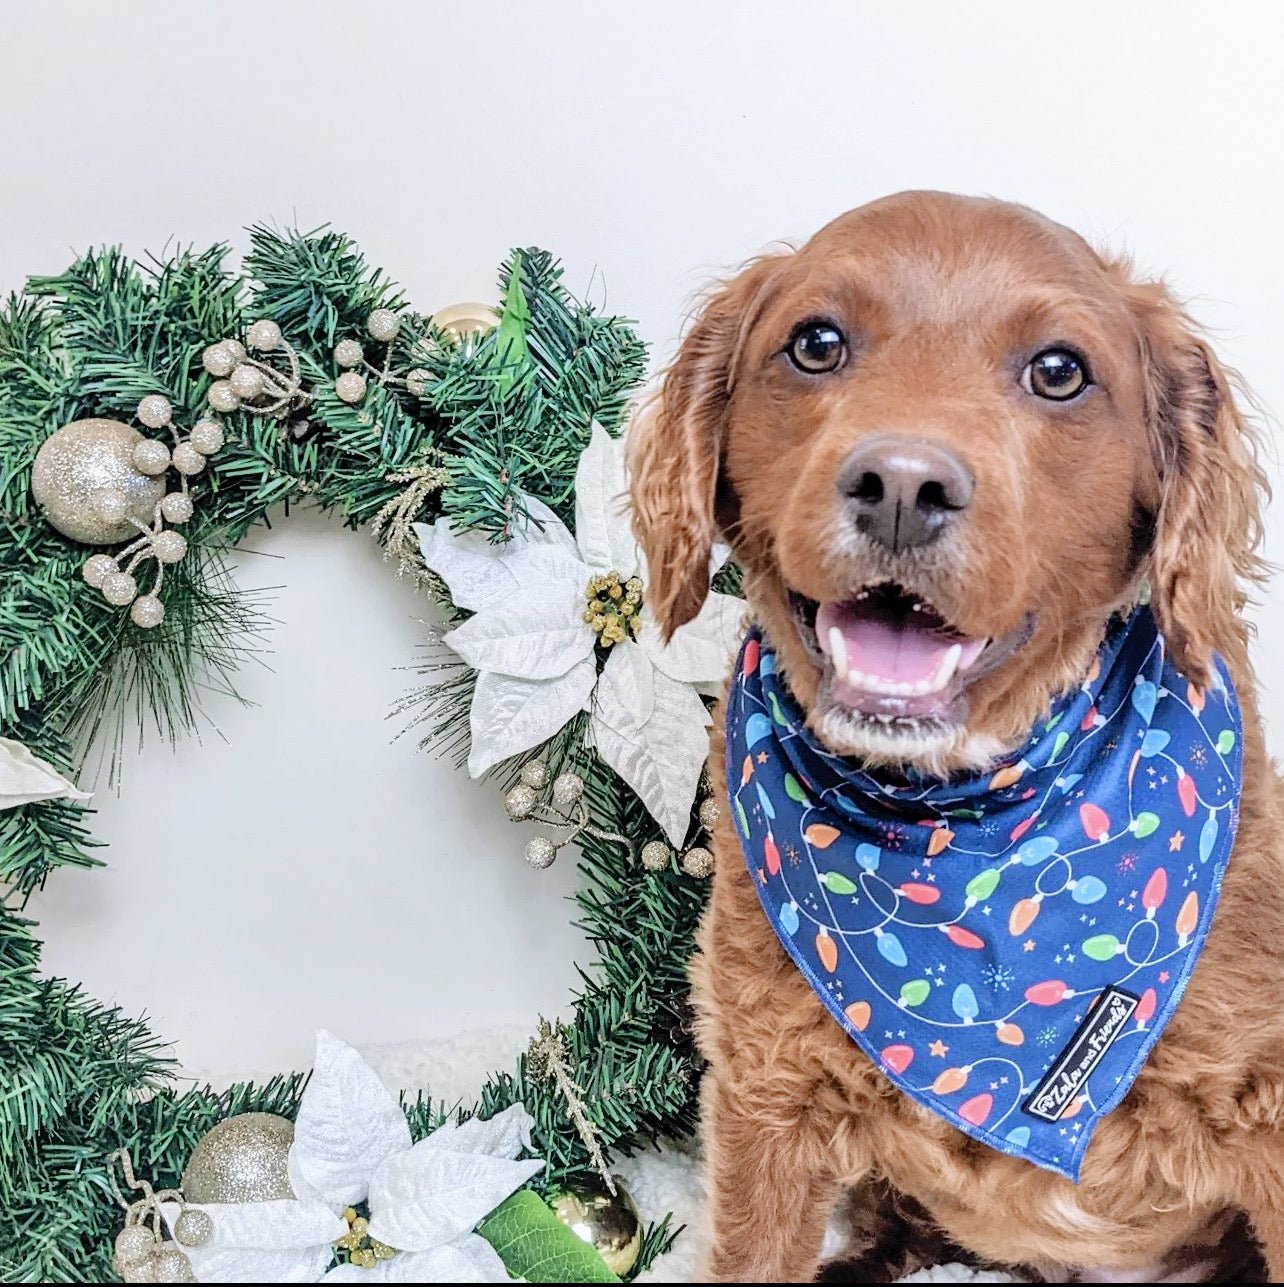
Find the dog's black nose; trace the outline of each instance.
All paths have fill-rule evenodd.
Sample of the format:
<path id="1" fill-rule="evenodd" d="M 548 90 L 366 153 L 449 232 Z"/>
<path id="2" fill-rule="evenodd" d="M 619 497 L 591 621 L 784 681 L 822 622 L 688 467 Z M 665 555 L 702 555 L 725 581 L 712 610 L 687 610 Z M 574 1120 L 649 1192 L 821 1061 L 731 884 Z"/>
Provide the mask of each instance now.
<path id="1" fill-rule="evenodd" d="M 838 487 L 858 529 L 894 553 L 926 545 L 937 538 L 971 502 L 974 490 L 974 475 L 950 449 L 930 440 L 884 433 L 862 442 L 848 457 L 839 474 Z"/>

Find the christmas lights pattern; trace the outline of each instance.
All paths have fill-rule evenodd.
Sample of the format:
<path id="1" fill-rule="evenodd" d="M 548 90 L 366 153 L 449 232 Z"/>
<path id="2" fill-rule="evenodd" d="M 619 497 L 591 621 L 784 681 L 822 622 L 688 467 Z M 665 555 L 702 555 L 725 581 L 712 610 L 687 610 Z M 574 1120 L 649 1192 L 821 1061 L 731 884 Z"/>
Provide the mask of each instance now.
<path id="1" fill-rule="evenodd" d="M 825 1005 L 865 1053 L 901 1090 L 978 1140 L 1075 1180 L 1094 1127 L 1125 1096 L 1180 999 L 1211 924 L 1238 820 L 1242 742 L 1238 702 L 1219 659 L 1220 685 L 1202 692 L 1172 667 L 1148 607 L 1113 623 L 1083 685 L 1059 698 L 1020 751 L 983 776 L 887 784 L 817 743 L 777 673 L 774 654 L 756 629 L 745 641 L 727 703 L 727 792 L 749 871 L 773 929 Z M 1110 986 L 1136 999 L 1126 1021 L 1054 1121 L 1030 1113 L 1031 1098 Z"/>

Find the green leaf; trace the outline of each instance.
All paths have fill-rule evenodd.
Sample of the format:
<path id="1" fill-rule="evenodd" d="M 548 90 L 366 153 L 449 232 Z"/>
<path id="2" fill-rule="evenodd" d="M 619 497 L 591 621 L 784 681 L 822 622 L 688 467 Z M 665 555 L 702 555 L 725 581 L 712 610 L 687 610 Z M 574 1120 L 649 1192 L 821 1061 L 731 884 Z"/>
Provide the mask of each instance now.
<path id="1" fill-rule="evenodd" d="M 523 1189 L 509 1197 L 478 1226 L 478 1233 L 492 1245 L 511 1275 L 535 1283 L 618 1283 L 622 1280 L 609 1271 L 598 1252 L 569 1229 L 534 1191 Z"/>

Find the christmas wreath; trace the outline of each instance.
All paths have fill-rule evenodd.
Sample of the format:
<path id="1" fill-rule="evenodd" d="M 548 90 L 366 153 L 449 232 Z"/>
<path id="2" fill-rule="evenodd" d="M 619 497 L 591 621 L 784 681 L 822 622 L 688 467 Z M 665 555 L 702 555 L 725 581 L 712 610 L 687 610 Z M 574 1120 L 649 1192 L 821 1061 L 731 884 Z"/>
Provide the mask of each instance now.
<path id="1" fill-rule="evenodd" d="M 713 860 L 701 840 L 718 813 L 702 775 L 708 694 L 725 671 L 740 614 L 732 569 L 719 570 L 706 613 L 665 645 L 646 612 L 646 574 L 620 505 L 626 479 L 618 431 L 646 353 L 629 324 L 571 298 L 548 252 L 515 250 L 501 268 L 498 305 L 419 315 L 344 235 L 254 227 L 242 271 L 229 271 L 225 246 L 139 263 L 112 249 L 86 254 L 58 277 L 33 278 L 0 315 L 0 878 L 0 1275 L 11 1281 L 233 1281 L 490 1281 L 507 1271 L 541 1281 L 612 1281 L 644 1269 L 673 1236 L 667 1224 L 633 1227 L 610 1173 L 611 1157 L 692 1128 L 698 1063 L 690 1044 L 684 968 Z M 497 774 L 508 814 L 528 829 L 526 860 L 542 867 L 572 840 L 580 852 L 579 914 L 597 951 L 568 1025 L 539 1024 L 515 1070 L 494 1073 L 474 1107 L 447 1112 L 423 1097 L 396 1103 L 353 1049 L 322 1032 L 313 1073 L 223 1089 L 177 1090 L 162 1039 L 137 1020 L 40 971 L 38 929 L 24 911 L 34 889 L 98 864 L 76 773 L 89 745 L 119 746 L 132 711 L 150 732 L 176 738 L 193 725 L 201 685 L 227 687 L 267 626 L 259 604 L 235 587 L 225 553 L 275 507 L 309 500 L 372 533 L 445 612 L 421 679 L 403 709 L 428 746 L 458 751 L 474 774 Z M 563 1228 L 596 1222 L 605 1262 Z"/>

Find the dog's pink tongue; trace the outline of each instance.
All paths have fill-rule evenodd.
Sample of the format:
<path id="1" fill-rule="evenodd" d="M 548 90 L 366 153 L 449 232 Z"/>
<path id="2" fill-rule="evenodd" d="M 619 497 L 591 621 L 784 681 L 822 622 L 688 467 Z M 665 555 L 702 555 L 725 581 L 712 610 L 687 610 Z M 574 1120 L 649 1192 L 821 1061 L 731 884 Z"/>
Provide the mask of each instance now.
<path id="1" fill-rule="evenodd" d="M 816 620 L 817 639 L 822 650 L 833 657 L 835 650 L 833 631 L 840 635 L 845 653 L 843 671 L 855 672 L 891 683 L 915 684 L 935 676 L 955 639 L 935 631 L 915 627 L 914 622 L 879 614 L 862 612 L 850 603 L 823 603 L 818 610 Z"/>

